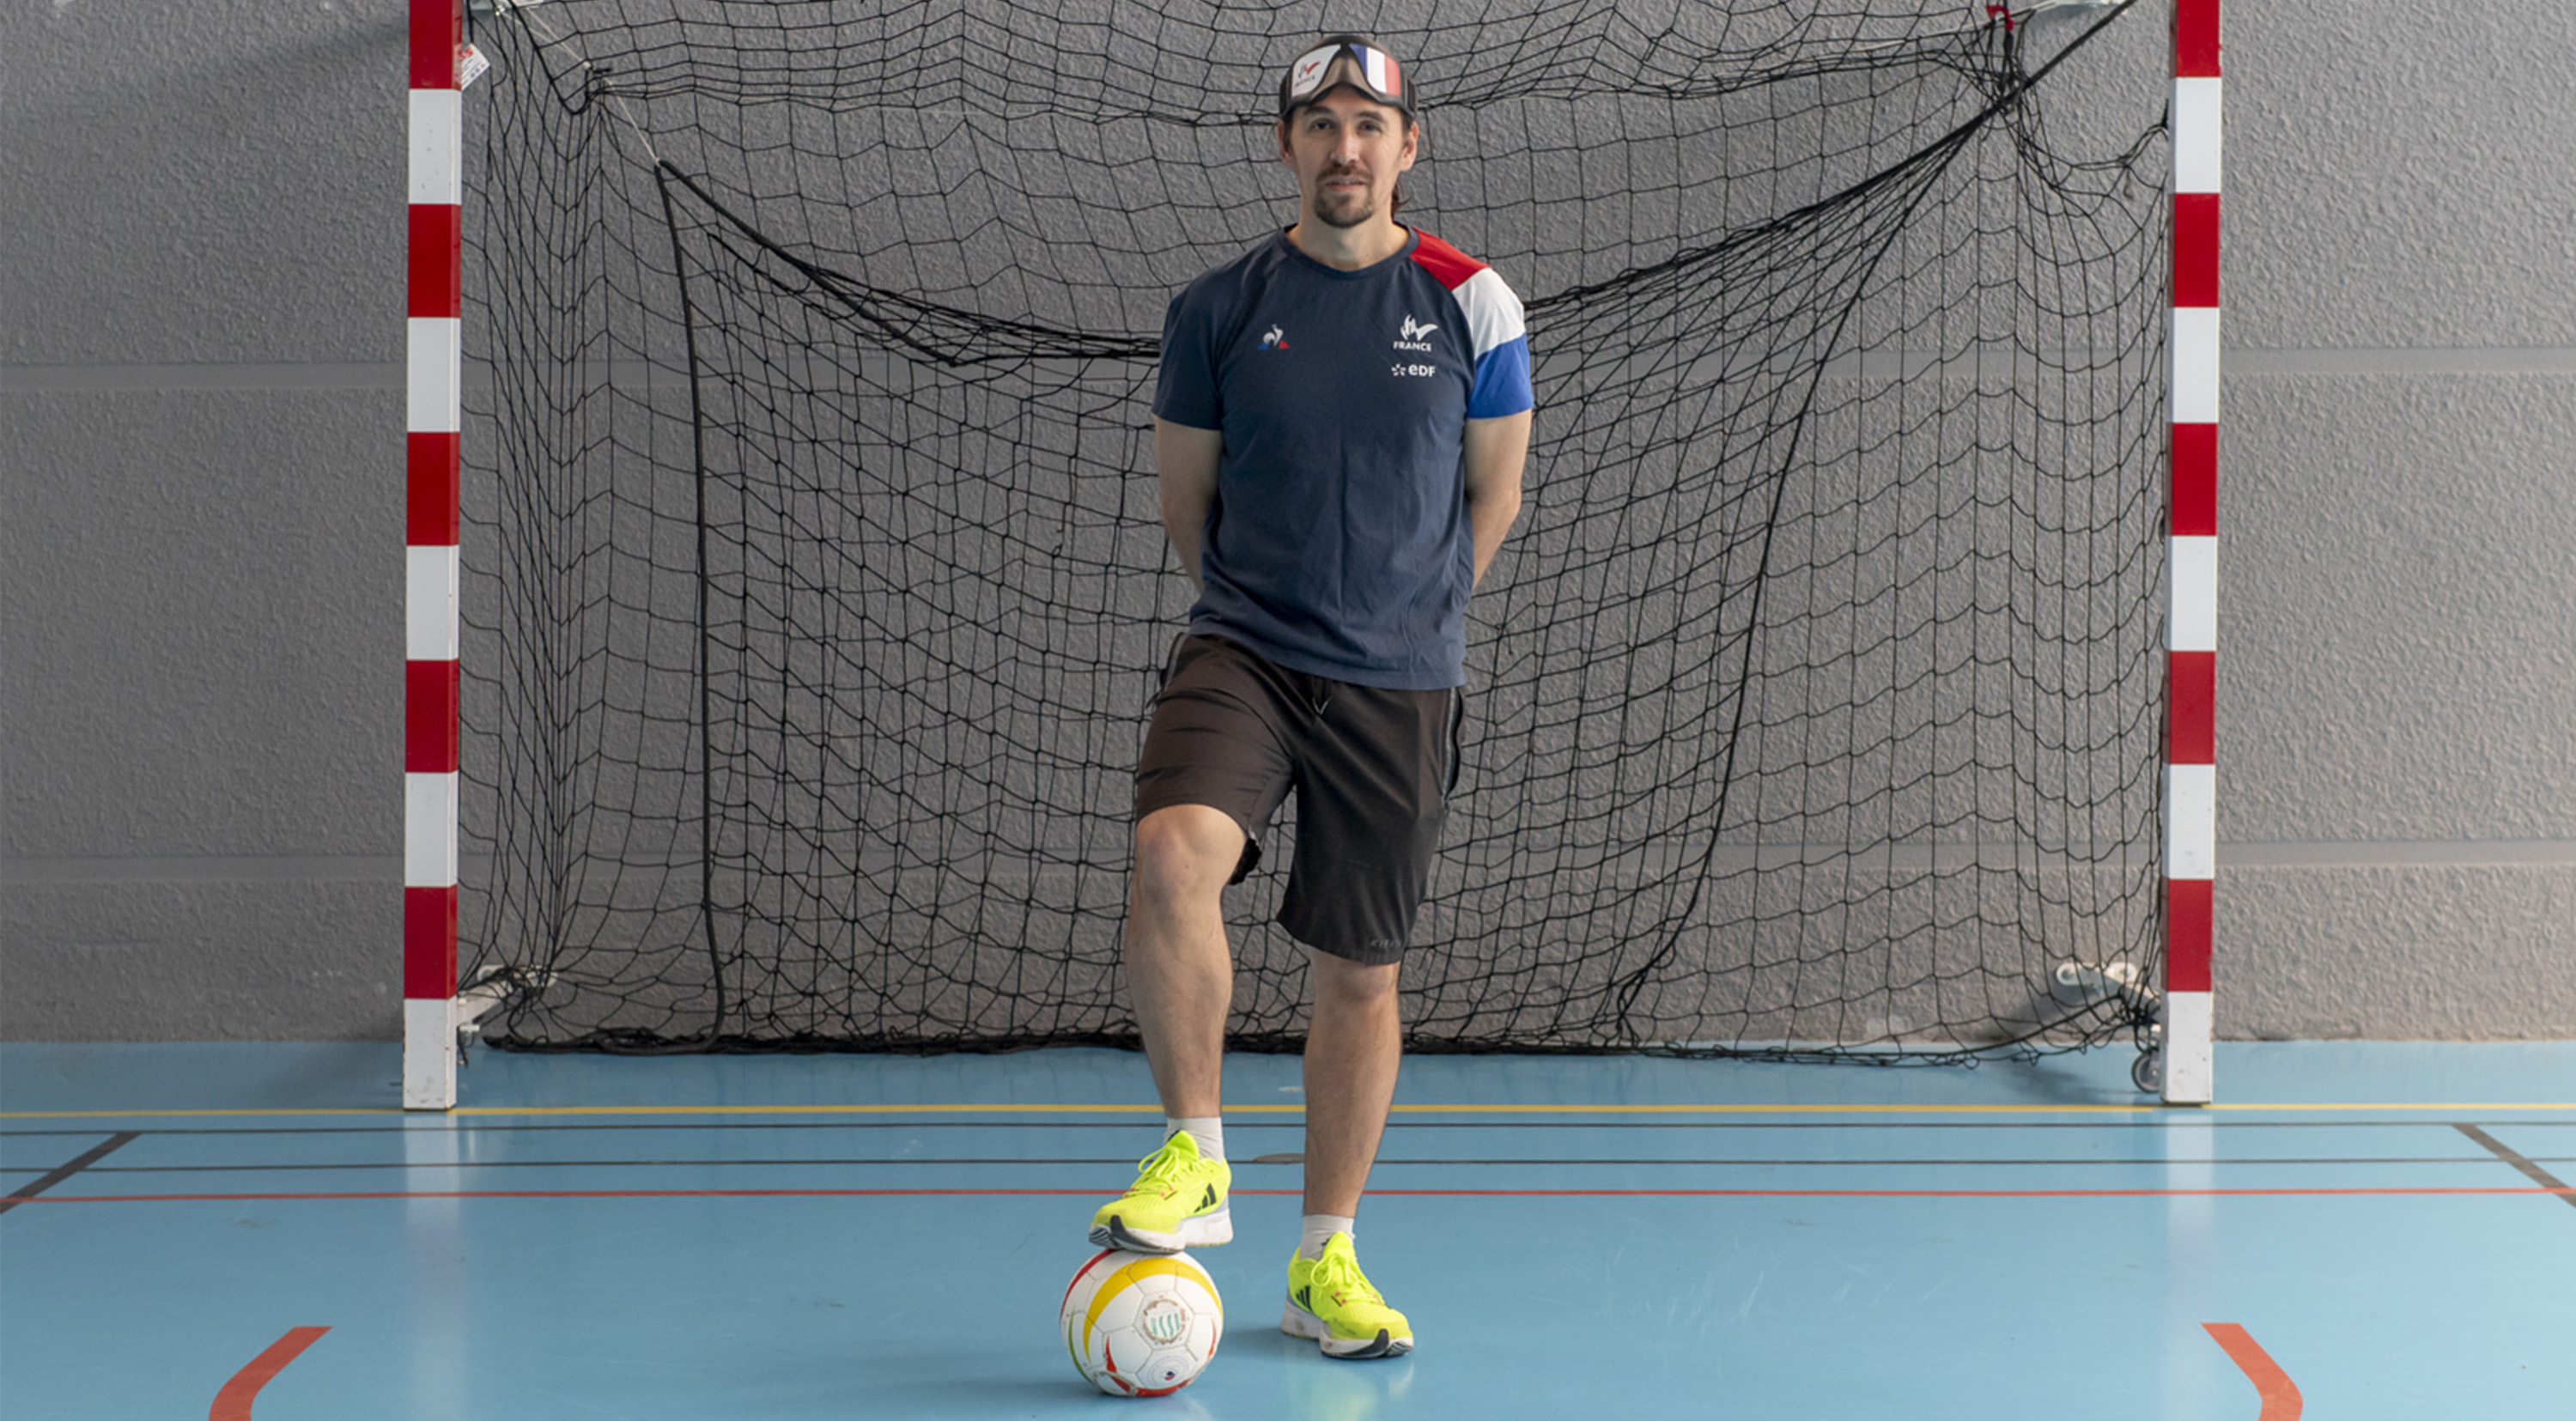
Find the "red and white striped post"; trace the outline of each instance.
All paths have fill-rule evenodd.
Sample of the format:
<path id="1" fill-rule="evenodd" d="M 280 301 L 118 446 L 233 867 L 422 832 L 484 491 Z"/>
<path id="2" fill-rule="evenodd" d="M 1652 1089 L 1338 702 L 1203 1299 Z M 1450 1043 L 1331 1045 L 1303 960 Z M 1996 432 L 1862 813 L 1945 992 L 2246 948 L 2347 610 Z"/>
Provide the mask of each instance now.
<path id="1" fill-rule="evenodd" d="M 2163 1100 L 2177 1104 L 2206 1104 L 2214 1099 L 2211 961 L 2215 862 L 2214 708 L 2217 619 L 2217 438 L 2220 397 L 2219 262 L 2221 151 L 2220 0 L 2174 0 L 2174 83 L 2170 110 L 2173 174 L 2170 358 L 2169 732 L 2166 809 L 2166 967 L 2162 1006 Z"/>
<path id="2" fill-rule="evenodd" d="M 402 1095 L 404 1108 L 445 1110 L 455 1104 L 457 1055 L 460 498 L 462 115 L 460 73 L 463 0 L 412 0 L 410 12 L 406 686 L 403 986 L 405 999 Z"/>

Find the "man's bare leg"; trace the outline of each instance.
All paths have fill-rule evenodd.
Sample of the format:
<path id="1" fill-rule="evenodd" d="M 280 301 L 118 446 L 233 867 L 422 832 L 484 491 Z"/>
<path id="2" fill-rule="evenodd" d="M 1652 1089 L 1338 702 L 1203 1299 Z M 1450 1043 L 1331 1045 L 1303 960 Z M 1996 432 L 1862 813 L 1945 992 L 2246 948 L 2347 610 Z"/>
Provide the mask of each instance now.
<path id="1" fill-rule="evenodd" d="M 1176 805 L 1152 812 L 1138 823 L 1124 955 L 1129 987 L 1155 1082 L 1168 1117 L 1212 1117 L 1221 1113 L 1223 1034 L 1231 996 L 1233 968 L 1221 904 L 1222 892 L 1243 852 L 1244 831 L 1224 812 L 1202 805 Z"/>
<path id="2" fill-rule="evenodd" d="M 1304 1060 L 1306 1127 L 1304 1213 L 1355 1217 L 1391 1106 L 1401 1055 L 1401 1023 L 1397 991 L 1398 965 L 1365 966 L 1309 949 L 1313 1003 L 1312 1024 Z"/>

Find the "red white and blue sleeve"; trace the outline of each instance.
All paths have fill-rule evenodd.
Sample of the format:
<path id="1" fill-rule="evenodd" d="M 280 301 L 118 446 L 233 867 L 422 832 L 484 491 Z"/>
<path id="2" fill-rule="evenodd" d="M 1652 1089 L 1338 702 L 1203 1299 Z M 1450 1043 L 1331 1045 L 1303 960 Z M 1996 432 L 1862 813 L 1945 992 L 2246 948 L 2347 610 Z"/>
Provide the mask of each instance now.
<path id="1" fill-rule="evenodd" d="M 1531 410 L 1534 403 L 1523 308 L 1520 299 L 1493 270 L 1427 233 L 1421 233 L 1413 259 L 1442 283 L 1464 316 L 1473 370 L 1466 418 L 1497 418 Z"/>

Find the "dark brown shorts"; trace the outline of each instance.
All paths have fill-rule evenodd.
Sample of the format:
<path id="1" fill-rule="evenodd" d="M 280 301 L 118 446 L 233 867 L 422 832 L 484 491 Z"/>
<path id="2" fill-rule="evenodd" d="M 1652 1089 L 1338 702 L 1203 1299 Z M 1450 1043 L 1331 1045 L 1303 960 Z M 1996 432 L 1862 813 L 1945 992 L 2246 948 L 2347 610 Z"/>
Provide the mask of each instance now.
<path id="1" fill-rule="evenodd" d="M 1179 640 L 1156 698 L 1137 774 L 1136 817 L 1184 803 L 1213 807 L 1232 817 L 1246 834 L 1246 850 L 1232 881 L 1239 883 L 1259 860 L 1259 837 L 1292 788 L 1297 794 L 1297 846 L 1277 921 L 1296 939 L 1318 950 L 1369 966 L 1396 961 L 1409 943 L 1443 822 L 1459 697 L 1451 690 L 1410 691 L 1361 686 L 1280 668 L 1237 642 L 1194 634 Z"/>

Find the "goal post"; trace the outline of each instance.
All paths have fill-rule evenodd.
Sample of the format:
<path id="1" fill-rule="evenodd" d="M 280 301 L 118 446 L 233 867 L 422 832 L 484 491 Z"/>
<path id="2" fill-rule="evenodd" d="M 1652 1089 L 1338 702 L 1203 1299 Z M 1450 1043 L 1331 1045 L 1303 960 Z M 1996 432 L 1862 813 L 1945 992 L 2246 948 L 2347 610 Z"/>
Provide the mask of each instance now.
<path id="1" fill-rule="evenodd" d="M 2220 393 L 2219 252 L 2221 149 L 2220 0 L 2173 0 L 2173 82 L 2169 113 L 2172 159 L 2169 509 L 2168 720 L 2166 975 L 2161 1024 L 2161 1096 L 2170 1104 L 2206 1104 L 2214 1099 L 2213 943 L 2216 841 L 2215 724 L 2217 625 L 2217 482 Z"/>
<path id="2" fill-rule="evenodd" d="M 463 45 L 463 0 L 411 0 L 409 35 L 409 179 L 406 440 L 406 604 L 402 1102 L 405 1108 L 443 1110 L 455 1104 L 457 1041 L 460 623 L 463 126 L 460 75 Z"/>
<path id="3" fill-rule="evenodd" d="M 1272 62 L 1321 15 L 1204 1 L 1116 7 L 1096 25 L 1025 7 L 618 5 L 568 0 L 475 13 L 473 39 L 495 62 L 466 124 L 463 0 L 413 0 L 403 1104 L 453 1106 L 460 1030 L 530 1049 L 978 1049 L 1135 1039 L 1115 984 L 1127 776 L 1143 703 L 1188 594 L 1165 560 L 1142 421 L 1163 300 L 1270 225 L 1260 101 Z M 2133 6 L 1868 6 L 1825 20 L 1756 0 L 1644 37 L 1607 0 L 1566 10 L 1561 42 L 1534 49 L 1481 6 L 1387 35 L 1422 81 L 1431 143 L 1407 217 L 1491 261 L 1527 298 L 1541 410 L 1525 516 L 1473 606 L 1464 773 L 1406 987 L 1413 1050 L 1654 1050 L 1785 1059 L 1940 1060 L 2136 1042 L 2171 1102 L 2208 1101 L 2215 412 L 2216 0 L 2177 0 L 2169 123 L 2104 147 L 2051 139 L 2049 72 Z M 1241 951 L 1230 1042 L 1275 1050 L 1301 1039 L 1301 957 L 1267 921 L 1279 883 L 1259 874 L 1229 906 Z M 463 346 L 492 379 L 463 390 Z"/>

